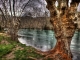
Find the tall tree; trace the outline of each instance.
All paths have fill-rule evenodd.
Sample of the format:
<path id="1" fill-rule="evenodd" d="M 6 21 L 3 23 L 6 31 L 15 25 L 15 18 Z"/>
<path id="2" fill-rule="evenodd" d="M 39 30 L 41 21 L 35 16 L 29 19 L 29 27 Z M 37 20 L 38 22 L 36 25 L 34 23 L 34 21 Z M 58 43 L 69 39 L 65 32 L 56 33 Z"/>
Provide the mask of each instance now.
<path id="1" fill-rule="evenodd" d="M 14 41 L 17 34 L 16 34 L 19 28 L 20 21 L 19 22 L 20 18 L 17 18 L 20 17 L 22 13 L 24 12 L 24 10 L 26 7 L 28 2 L 31 0 L 24 0 L 23 2 L 22 0 L 0 0 L 0 12 L 1 12 L 1 15 L 4 18 L 2 19 L 3 21 L 1 21 L 3 24 L 0 24 L 1 25 L 4 26 L 4 28 L 8 28 L 8 32 L 11 36 Z M 24 7 L 22 8 L 22 7 Z M 24 2 L 25 2 L 25 3 Z M 25 5 L 25 6 L 24 6 Z M 18 17 L 17 16 L 18 16 Z"/>
<path id="2" fill-rule="evenodd" d="M 9 32 L 12 35 L 13 39 L 16 34 L 16 30 L 18 30 L 20 26 L 20 17 L 23 17 L 23 16 L 32 16 L 32 17 L 41 16 L 42 15 L 42 16 L 45 16 L 48 15 L 47 12 L 49 12 L 48 9 L 47 10 L 45 5 L 46 5 L 46 2 L 43 0 L 43 2 L 41 0 L 0 0 L 0 11 L 2 14 L 1 13 L 2 17 L 5 17 L 3 19 L 4 24 L 3 25 L 5 25 L 4 28 L 6 27 L 6 28 L 9 28 Z M 40 12 L 42 12 L 41 14 Z M 43 2 L 44 2 L 44 3 Z M 41 9 L 40 9 L 41 8 Z"/>
<path id="3" fill-rule="evenodd" d="M 49 9 L 51 15 L 50 18 L 51 23 L 52 23 L 55 34 L 55 36 L 57 40 L 57 42 L 55 48 L 54 48 L 50 51 L 48 53 L 45 59 L 49 58 L 53 60 L 72 60 L 72 55 L 70 49 L 71 40 L 76 28 L 76 25 L 74 24 L 75 16 L 77 9 L 76 8 L 77 6 L 75 5 L 79 3 L 73 2 L 75 3 L 71 3 L 71 7 L 66 6 L 69 4 L 67 4 L 68 0 L 57 0 L 59 4 L 58 8 L 57 6 L 56 8 L 54 4 L 56 0 L 46 0 L 48 5 L 47 6 L 48 10 Z"/>

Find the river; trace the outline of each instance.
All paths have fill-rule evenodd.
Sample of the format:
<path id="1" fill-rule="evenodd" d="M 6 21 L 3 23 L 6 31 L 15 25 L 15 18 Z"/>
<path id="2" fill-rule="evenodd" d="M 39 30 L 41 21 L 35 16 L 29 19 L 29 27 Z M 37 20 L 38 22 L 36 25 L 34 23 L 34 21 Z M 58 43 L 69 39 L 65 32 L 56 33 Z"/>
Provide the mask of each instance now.
<path id="1" fill-rule="evenodd" d="M 51 30 L 39 30 L 33 29 L 35 30 L 31 29 L 20 29 L 18 33 L 19 38 L 18 36 L 19 43 L 20 41 L 22 44 L 26 44 L 26 46 L 31 46 L 36 48 L 42 51 L 47 51 L 51 49 L 55 46 L 56 42 L 55 35 L 54 37 L 54 32 Z"/>
<path id="2" fill-rule="evenodd" d="M 25 46 L 31 46 L 42 51 L 47 51 L 53 48 L 56 44 L 56 40 L 55 36 L 54 31 L 50 30 L 45 30 L 31 29 L 20 29 L 18 32 L 18 37 L 19 35 L 18 39 L 20 43 L 25 44 L 27 45 Z M 80 31 L 75 31 L 74 35 L 71 42 L 71 46 L 70 46 L 73 56 L 73 60 L 80 60 Z"/>

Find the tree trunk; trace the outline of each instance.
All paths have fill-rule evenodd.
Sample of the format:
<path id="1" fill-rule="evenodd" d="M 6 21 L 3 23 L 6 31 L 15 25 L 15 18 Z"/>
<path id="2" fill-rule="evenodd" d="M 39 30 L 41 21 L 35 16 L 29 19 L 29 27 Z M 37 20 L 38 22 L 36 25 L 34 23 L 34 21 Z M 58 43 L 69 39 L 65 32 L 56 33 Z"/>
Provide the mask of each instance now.
<path id="1" fill-rule="evenodd" d="M 54 0 L 47 0 L 48 5 L 47 6 L 47 7 L 49 10 L 51 14 L 50 18 L 51 16 L 51 20 L 50 20 L 53 26 L 54 32 L 55 32 L 55 36 L 57 40 L 57 42 L 55 48 L 53 48 L 50 52 L 49 50 L 48 55 L 43 59 L 46 59 L 47 60 L 48 58 L 52 60 L 72 60 L 72 56 L 70 48 L 71 40 L 76 28 L 75 29 L 75 25 L 73 21 L 74 19 L 72 18 L 76 16 L 72 14 L 74 13 L 75 15 L 75 4 L 74 7 L 72 5 L 71 7 L 73 7 L 73 8 L 69 8 L 65 6 L 64 7 L 60 6 L 58 9 L 55 7 L 56 6 L 52 4 L 56 1 Z"/>
<path id="2" fill-rule="evenodd" d="M 12 19 L 12 21 L 8 22 L 11 24 L 6 24 L 9 26 L 7 26 L 9 31 L 8 32 L 8 33 L 11 37 L 12 40 L 14 40 L 18 41 L 18 38 L 17 33 L 19 29 L 20 24 L 19 23 L 19 19 L 16 17 L 11 17 Z"/>

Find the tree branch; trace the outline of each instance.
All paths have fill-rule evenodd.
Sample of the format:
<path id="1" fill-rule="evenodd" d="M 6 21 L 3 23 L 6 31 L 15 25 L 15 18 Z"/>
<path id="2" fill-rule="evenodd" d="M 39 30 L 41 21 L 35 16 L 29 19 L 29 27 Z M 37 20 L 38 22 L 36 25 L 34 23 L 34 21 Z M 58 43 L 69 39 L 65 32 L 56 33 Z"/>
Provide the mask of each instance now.
<path id="1" fill-rule="evenodd" d="M 15 17 L 15 0 L 13 0 L 13 11 Z"/>
<path id="2" fill-rule="evenodd" d="M 23 4 L 22 8 L 23 6 L 22 10 L 23 9 L 21 12 L 20 17 L 22 13 L 26 7 L 29 3 L 30 2 L 33 0 L 29 0 L 26 4 Z"/>
<path id="3" fill-rule="evenodd" d="M 11 0 L 9 0 L 9 3 L 11 15 L 12 16 L 11 4 Z"/>

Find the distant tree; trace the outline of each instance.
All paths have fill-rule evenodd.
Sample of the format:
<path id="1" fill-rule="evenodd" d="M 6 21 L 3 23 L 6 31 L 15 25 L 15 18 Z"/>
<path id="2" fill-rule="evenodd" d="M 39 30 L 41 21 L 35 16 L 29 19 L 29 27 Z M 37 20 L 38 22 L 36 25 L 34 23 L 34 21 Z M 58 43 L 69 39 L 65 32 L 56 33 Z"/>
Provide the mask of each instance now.
<path id="1" fill-rule="evenodd" d="M 14 29 L 18 28 L 15 26 L 17 26 L 19 22 L 19 18 L 18 20 L 15 14 L 16 12 L 15 8 L 16 4 L 15 5 L 16 0 L 0 0 L 0 10 L 1 14 L 0 14 L 2 17 L 1 23 L 2 21 L 1 25 L 2 27 L 7 28 L 8 28 L 9 33 L 13 38 L 15 35 L 16 30 Z M 15 21 L 14 22 L 14 20 L 15 20 Z"/>
<path id="2" fill-rule="evenodd" d="M 0 0 L 0 12 L 1 14 L 0 14 L 2 16 L 2 20 L 0 19 L 0 21 L 3 22 L 0 25 L 3 26 L 4 28 L 8 28 L 9 31 L 9 34 L 11 34 L 13 38 L 15 38 L 13 36 L 15 36 L 16 30 L 19 29 L 19 25 L 20 25 L 20 18 L 19 17 L 23 17 L 23 16 L 32 16 L 33 17 L 41 16 L 42 15 L 42 16 L 45 16 L 49 14 L 45 14 L 49 12 L 48 9 L 46 9 L 45 5 L 46 5 L 46 3 L 42 3 L 41 1 L 35 0 L 33 1 L 33 0 L 25 0 L 23 1 L 23 0 Z M 35 2 L 37 1 L 37 4 Z M 41 5 L 43 5 L 43 7 Z M 45 13 L 44 10 L 45 10 Z M 37 5 L 38 4 L 38 5 Z M 41 13 L 42 12 L 42 13 Z"/>
<path id="3" fill-rule="evenodd" d="M 19 20 L 21 19 L 17 18 L 18 17 L 29 16 L 34 17 L 38 17 L 42 15 L 42 18 L 44 16 L 48 16 L 47 12 L 48 13 L 49 12 L 47 8 L 46 10 L 46 3 L 44 1 L 42 2 L 39 0 L 33 0 L 35 1 L 31 0 L 0 0 L 0 13 L 2 14 L 0 14 L 2 17 L 2 21 L 3 23 L 1 25 L 7 28 L 8 27 L 12 32 L 12 27 L 13 29 L 17 28 L 18 29 L 20 22 Z M 35 4 L 35 2 L 36 2 L 36 3 Z M 43 4 L 43 2 L 44 2 L 44 3 Z M 41 12 L 42 12 L 42 13 L 41 14 Z"/>

